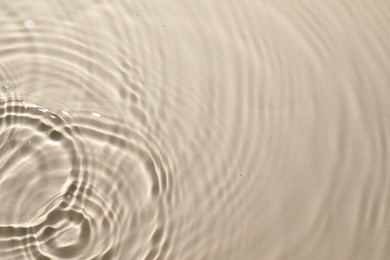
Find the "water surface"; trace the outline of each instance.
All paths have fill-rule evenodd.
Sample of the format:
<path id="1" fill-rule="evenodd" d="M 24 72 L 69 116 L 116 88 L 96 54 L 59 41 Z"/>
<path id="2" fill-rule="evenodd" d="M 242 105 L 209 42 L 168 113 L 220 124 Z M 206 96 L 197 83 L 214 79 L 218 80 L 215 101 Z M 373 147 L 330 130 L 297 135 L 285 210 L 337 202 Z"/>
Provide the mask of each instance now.
<path id="1" fill-rule="evenodd" d="M 176 1 L 88 0 L 54 1 L 0 0 L 0 259 L 91 259 L 270 260 L 387 259 L 390 254 L 389 162 L 390 98 L 390 2 L 385 0 L 363 1 L 254 0 Z"/>

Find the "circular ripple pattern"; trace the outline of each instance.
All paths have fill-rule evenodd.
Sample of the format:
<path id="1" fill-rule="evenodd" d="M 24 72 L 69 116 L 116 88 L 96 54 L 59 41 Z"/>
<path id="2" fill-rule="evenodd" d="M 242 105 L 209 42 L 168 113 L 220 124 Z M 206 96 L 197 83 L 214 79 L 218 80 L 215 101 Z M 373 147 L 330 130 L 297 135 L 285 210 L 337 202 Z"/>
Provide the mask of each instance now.
<path id="1" fill-rule="evenodd" d="M 150 120 L 154 112 L 150 100 L 154 96 L 153 91 L 144 87 L 138 70 L 140 63 L 133 54 L 131 42 L 123 38 L 121 24 L 102 30 L 95 23 L 108 8 L 100 9 L 101 5 L 94 1 L 72 1 L 62 4 L 39 1 L 32 5 L 22 1 L 11 4 L 0 0 L 0 99 L 1 103 L 0 118 L 0 197 L 1 201 L 0 220 L 0 259 L 152 259 L 163 256 L 168 247 L 167 230 L 165 218 L 171 183 L 169 179 L 166 156 L 160 153 L 159 144 L 155 141 Z"/>
<path id="2" fill-rule="evenodd" d="M 390 209 L 388 201 L 390 191 L 388 149 L 390 145 L 389 97 L 390 39 L 390 1 L 303 0 L 285 1 L 243 0 L 199 0 L 195 1 L 157 0 L 80 0 L 54 1 L 0 0 L 0 259 L 68 259 L 169 260 L 304 259 L 388 259 L 390 239 Z"/>
<path id="3" fill-rule="evenodd" d="M 165 187 L 163 167 L 157 154 L 140 134 L 108 118 L 104 118 L 104 124 L 93 115 L 80 114 L 76 116 L 66 113 L 58 114 L 36 104 L 21 100 L 8 100 L 1 103 L 0 112 L 1 132 L 0 193 L 2 204 L 0 219 L 0 254 L 3 258 L 34 259 L 90 259 L 94 257 L 101 259 L 109 259 L 147 255 L 150 250 L 157 250 L 154 246 L 160 244 L 163 228 L 158 226 L 162 214 L 159 210 L 159 199 Z M 136 244 L 126 249 L 132 240 L 144 241 L 144 244 Z M 153 236 L 154 231 L 158 233 L 150 242 L 148 235 Z M 142 224 L 138 223 L 142 217 Z"/>

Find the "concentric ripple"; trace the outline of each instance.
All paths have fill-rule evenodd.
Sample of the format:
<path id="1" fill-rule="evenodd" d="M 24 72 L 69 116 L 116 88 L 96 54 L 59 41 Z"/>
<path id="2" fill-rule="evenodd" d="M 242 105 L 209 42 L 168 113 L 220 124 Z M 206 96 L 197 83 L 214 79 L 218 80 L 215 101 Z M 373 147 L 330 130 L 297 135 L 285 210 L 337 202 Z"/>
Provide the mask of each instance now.
<path id="1" fill-rule="evenodd" d="M 390 162 L 388 158 L 390 147 L 390 29 L 390 1 L 304 0 L 284 1 L 250 0 L 182 0 L 65 0 L 0 0 L 0 260 L 70 259 L 149 260 L 329 260 L 388 260 L 390 253 Z"/>
<path id="2" fill-rule="evenodd" d="M 149 240 L 155 231 L 162 233 L 161 218 L 164 214 L 160 210 L 162 205 L 161 196 L 166 188 L 166 178 L 161 159 L 144 137 L 135 131 L 101 115 L 81 113 L 74 115 L 64 111 L 56 113 L 36 104 L 21 100 L 6 100 L 1 103 L 0 117 L 1 127 L 0 198 L 3 203 L 0 218 L 0 255 L 5 259 L 19 258 L 44 259 L 91 259 L 95 257 L 99 259 L 108 259 L 146 256 L 159 245 L 162 234 L 158 235 L 159 239 Z M 128 246 L 132 240 L 139 240 L 144 242 Z M 141 216 L 143 223 L 138 223 Z"/>

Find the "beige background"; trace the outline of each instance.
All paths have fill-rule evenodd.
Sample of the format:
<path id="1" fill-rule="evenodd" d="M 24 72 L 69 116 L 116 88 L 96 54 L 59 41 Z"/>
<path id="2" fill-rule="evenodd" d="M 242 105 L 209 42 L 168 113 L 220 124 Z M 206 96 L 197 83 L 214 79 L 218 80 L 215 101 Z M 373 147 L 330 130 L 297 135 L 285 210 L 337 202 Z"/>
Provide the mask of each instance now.
<path id="1" fill-rule="evenodd" d="M 155 259 L 270 260 L 389 259 L 390 210 L 389 206 L 390 54 L 390 2 L 385 0 L 361 1 L 305 1 L 206 0 L 98 1 L 53 1 L 0 0 L 0 93 L 3 122 L 7 110 L 15 119 L 2 123 L 0 173 L 0 259 L 65 259 Z M 61 141 L 48 140 L 26 117 L 46 123 L 49 114 L 35 111 L 39 106 L 64 119 L 49 124 L 62 133 Z M 14 156 L 9 155 L 11 138 L 14 145 L 25 145 L 30 139 L 39 146 Z M 19 113 L 16 108 L 23 105 L 18 100 L 24 100 L 37 105 Z M 74 158 L 79 158 L 80 174 L 74 177 L 69 169 L 75 169 Z M 17 131 L 17 135 L 10 135 L 10 128 L 26 126 L 29 132 Z M 48 226 L 53 228 L 57 238 L 41 233 Z M 69 199 L 71 182 L 81 183 Z M 74 134 L 67 136 L 64 125 L 69 127 Z"/>

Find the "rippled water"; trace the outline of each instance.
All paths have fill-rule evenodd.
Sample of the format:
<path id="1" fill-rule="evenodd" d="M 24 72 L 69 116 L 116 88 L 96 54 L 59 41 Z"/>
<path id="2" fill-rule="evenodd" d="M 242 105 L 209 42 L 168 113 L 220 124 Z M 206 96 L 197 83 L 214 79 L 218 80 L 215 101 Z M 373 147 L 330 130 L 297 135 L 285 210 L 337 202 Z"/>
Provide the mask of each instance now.
<path id="1" fill-rule="evenodd" d="M 390 177 L 388 156 L 390 128 L 390 2 L 385 0 L 361 1 L 306 1 L 219 0 L 211 1 L 53 0 L 0 0 L 0 259 L 96 259 L 267 260 L 389 259 L 390 251 Z"/>

